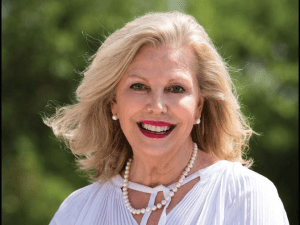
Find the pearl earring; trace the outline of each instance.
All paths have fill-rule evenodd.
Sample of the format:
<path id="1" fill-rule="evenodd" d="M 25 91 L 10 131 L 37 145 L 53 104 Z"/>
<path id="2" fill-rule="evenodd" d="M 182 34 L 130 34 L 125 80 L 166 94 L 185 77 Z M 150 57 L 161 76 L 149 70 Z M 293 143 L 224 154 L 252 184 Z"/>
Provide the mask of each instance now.
<path id="1" fill-rule="evenodd" d="M 112 118 L 113 120 L 117 120 L 118 119 L 115 114 L 114 116 L 113 114 Z"/>
<path id="2" fill-rule="evenodd" d="M 201 121 L 200 118 L 196 120 L 196 124 L 200 124 Z"/>

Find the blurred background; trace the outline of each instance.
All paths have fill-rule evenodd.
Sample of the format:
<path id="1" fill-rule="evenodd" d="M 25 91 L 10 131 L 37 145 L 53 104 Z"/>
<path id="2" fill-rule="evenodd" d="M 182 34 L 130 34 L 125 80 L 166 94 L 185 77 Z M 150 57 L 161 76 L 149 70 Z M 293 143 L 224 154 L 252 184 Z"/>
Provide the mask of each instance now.
<path id="1" fill-rule="evenodd" d="M 136 17 L 151 11 L 169 11 L 176 10 L 190 14 L 204 27 L 216 46 L 219 52 L 237 71 L 231 74 L 238 91 L 243 113 L 250 118 L 253 129 L 262 135 L 253 137 L 250 143 L 249 157 L 253 158 L 255 163 L 252 169 L 271 180 L 275 185 L 286 209 L 290 224 L 297 224 L 299 216 L 298 196 L 298 95 L 298 24 L 299 20 L 298 7 L 299 2 L 295 0 L 274 0 L 270 1 L 254 0 L 249 1 L 231 0 L 188 0 L 184 1 L 162 0 L 92 0 L 88 1 L 78 0 L 49 0 L 45 1 L 27 0 L 2 0 L 2 157 L 2 221 L 5 225 L 16 224 L 33 225 L 48 224 L 63 200 L 75 190 L 89 184 L 85 178 L 76 171 L 73 154 L 56 140 L 50 128 L 42 123 L 41 113 L 53 113 L 54 109 L 46 106 L 52 101 L 61 105 L 72 104 L 75 100 L 74 93 L 81 79 L 77 72 L 84 70 L 87 65 L 87 58 L 96 52 L 104 38 Z"/>

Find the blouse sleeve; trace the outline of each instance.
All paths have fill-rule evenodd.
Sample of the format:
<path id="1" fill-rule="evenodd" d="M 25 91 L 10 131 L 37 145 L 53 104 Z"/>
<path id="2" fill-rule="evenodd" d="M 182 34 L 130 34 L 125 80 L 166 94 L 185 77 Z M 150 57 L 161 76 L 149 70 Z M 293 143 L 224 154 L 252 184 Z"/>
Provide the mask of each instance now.
<path id="1" fill-rule="evenodd" d="M 226 208 L 225 217 L 225 225 L 233 225 L 237 224 L 246 225 L 288 225 L 289 223 L 283 204 L 274 185 L 271 181 L 259 174 L 244 167 L 236 165 L 229 178 L 228 193 L 229 200 L 228 205 Z"/>

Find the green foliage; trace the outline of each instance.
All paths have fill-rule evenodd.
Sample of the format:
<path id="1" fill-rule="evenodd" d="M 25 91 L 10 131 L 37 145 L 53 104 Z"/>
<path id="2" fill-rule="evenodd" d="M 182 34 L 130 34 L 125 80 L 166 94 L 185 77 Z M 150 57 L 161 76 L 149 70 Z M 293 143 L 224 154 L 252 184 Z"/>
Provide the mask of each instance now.
<path id="1" fill-rule="evenodd" d="M 44 1 L 6 1 L 2 2 L 2 79 L 3 83 L 2 112 L 3 123 L 2 144 L 2 176 L 2 220 L 3 224 L 45 224 L 49 223 L 60 204 L 72 192 L 88 184 L 87 180 L 75 171 L 74 157 L 55 138 L 50 129 L 43 124 L 40 113 L 51 109 L 45 107 L 49 101 L 55 101 L 63 105 L 72 103 L 75 99 L 74 93 L 81 77 L 77 72 L 85 69 L 88 57 L 94 54 L 105 37 L 135 17 L 150 11 L 167 11 L 175 9 L 193 15 L 206 30 L 222 55 L 231 65 L 240 71 L 231 74 L 236 85 L 244 114 L 251 118 L 254 130 L 262 135 L 251 139 L 249 156 L 254 158 L 255 163 L 252 169 L 265 176 L 274 183 L 283 202 L 291 224 L 297 224 L 298 204 L 294 197 L 298 191 L 298 125 L 298 2 L 289 0 L 260 1 L 216 0 L 189 1 L 135 0 L 83 1 L 79 0 L 67 1 L 50 0 Z"/>

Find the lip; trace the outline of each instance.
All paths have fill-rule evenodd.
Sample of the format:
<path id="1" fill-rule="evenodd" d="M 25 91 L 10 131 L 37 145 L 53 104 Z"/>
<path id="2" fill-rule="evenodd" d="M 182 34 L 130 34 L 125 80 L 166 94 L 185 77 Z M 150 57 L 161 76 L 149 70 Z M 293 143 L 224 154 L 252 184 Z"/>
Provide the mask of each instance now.
<path id="1" fill-rule="evenodd" d="M 156 121 L 144 120 L 142 121 L 138 121 L 141 123 L 150 125 L 155 126 L 161 126 L 161 127 L 174 125 L 176 124 L 172 124 L 167 122 L 161 121 Z"/>

